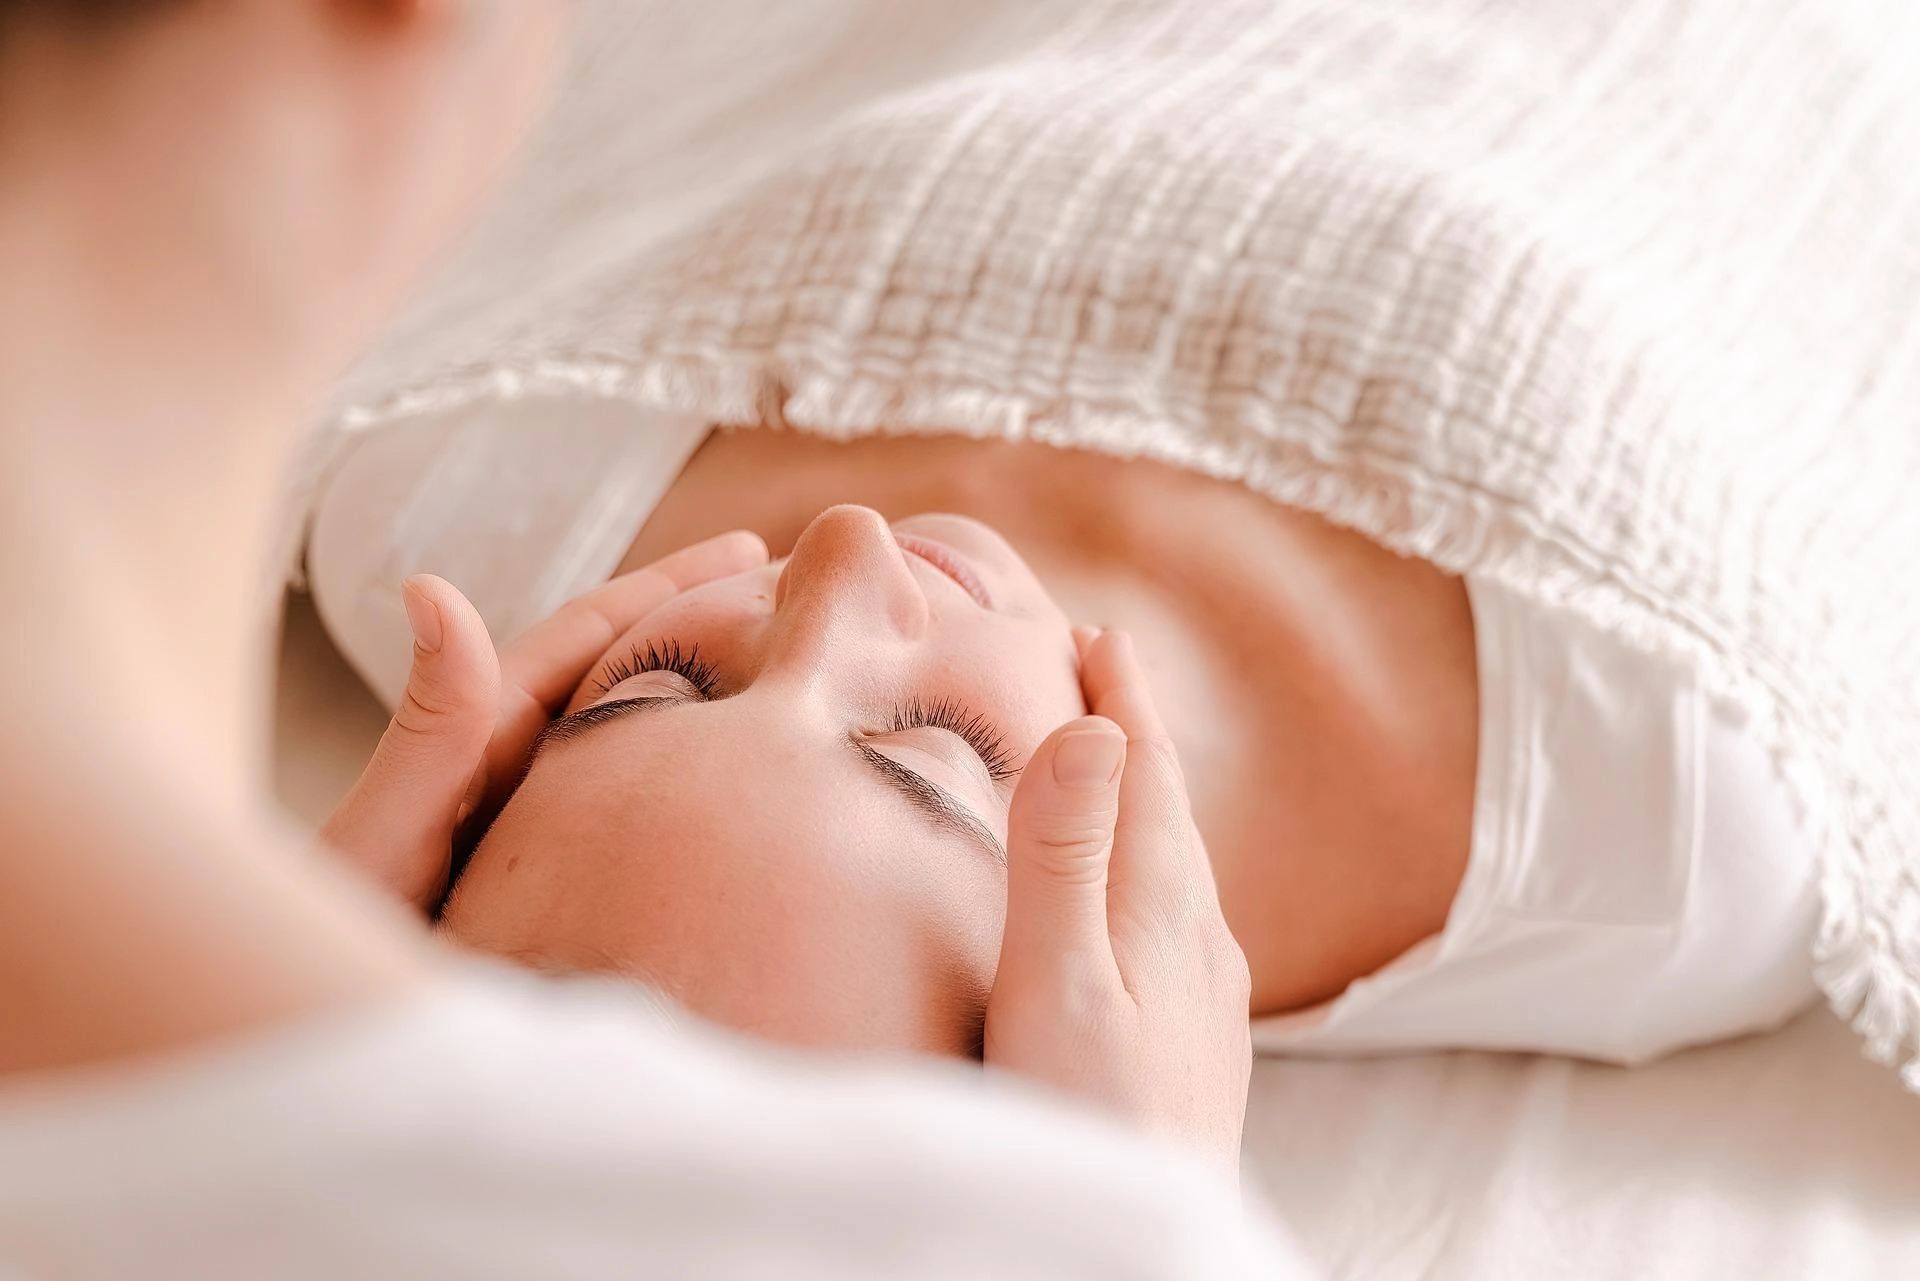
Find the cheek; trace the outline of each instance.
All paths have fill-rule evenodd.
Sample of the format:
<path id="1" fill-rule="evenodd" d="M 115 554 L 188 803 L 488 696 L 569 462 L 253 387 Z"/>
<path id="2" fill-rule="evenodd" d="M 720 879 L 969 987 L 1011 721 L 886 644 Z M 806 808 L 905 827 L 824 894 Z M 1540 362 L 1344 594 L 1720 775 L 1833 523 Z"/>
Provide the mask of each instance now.
<path id="1" fill-rule="evenodd" d="M 1071 656 L 1070 647 L 1067 652 L 1033 664 L 1028 674 L 1030 694 L 1022 709 L 1022 732 L 1028 752 L 1039 746 L 1040 741 L 1064 723 L 1087 713 L 1088 709 L 1081 688 L 1076 660 Z"/>
<path id="2" fill-rule="evenodd" d="M 752 966 L 770 985 L 736 1015 L 743 1025 L 784 1041 L 840 1049 L 906 1050 L 956 1056 L 973 1051 L 997 966 L 1004 921 L 1004 872 L 975 853 L 871 813 L 864 837 L 789 851 L 790 860 L 777 879 L 777 916 L 762 920 L 760 931 L 731 924 L 737 945 L 756 954 Z"/>
<path id="3" fill-rule="evenodd" d="M 872 1044 L 947 1057 L 977 1057 L 986 1004 L 996 974 L 1004 922 L 1005 882 L 998 869 L 987 869 L 976 855 L 938 846 L 908 855 L 921 865 L 901 873 L 891 891 L 898 928 L 867 933 L 873 947 L 863 966 L 876 980 L 868 995 L 872 1010 L 887 1019 Z M 941 861 L 960 858 L 960 867 Z"/>
<path id="4" fill-rule="evenodd" d="M 919 916 L 923 923 L 922 946 L 961 995 L 983 1002 L 996 972 L 1005 919 L 1005 879 L 1003 869 L 985 869 L 980 858 L 970 852 L 960 858 L 965 866 L 955 875 L 940 878 L 923 900 Z M 936 851 L 932 858 L 953 857 L 942 851 Z"/>
<path id="5" fill-rule="evenodd" d="M 707 1018 L 786 1044 L 837 1051 L 912 1052 L 958 1057 L 974 1053 L 997 963 L 1003 919 L 1004 883 L 991 876 L 932 877 L 897 867 L 862 876 L 837 869 L 795 867 L 759 908 L 713 896 L 676 905 L 682 947 L 659 949 L 659 939 L 633 942 L 648 954 L 649 968 L 678 1000 Z"/>
<path id="6" fill-rule="evenodd" d="M 968 663 L 969 697 L 990 714 L 1022 757 L 1031 753 L 1050 732 L 1086 712 L 1070 631 L 1049 628 L 1028 632 L 1008 643 L 980 647 L 977 658 Z"/>

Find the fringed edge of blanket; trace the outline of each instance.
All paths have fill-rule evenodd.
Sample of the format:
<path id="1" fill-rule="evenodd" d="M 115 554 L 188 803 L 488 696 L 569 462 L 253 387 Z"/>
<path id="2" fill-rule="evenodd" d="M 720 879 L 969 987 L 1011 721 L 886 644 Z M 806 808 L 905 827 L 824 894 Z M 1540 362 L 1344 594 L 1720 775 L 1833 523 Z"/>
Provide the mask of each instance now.
<path id="1" fill-rule="evenodd" d="M 1827 796 L 1821 780 L 1842 773 L 1796 730 L 1792 691 L 1764 678 L 1755 665 L 1596 555 L 1525 507 L 1501 497 L 1414 472 L 1404 461 L 1316 451 L 1313 441 L 1335 437 L 1323 415 L 1305 406 L 1256 403 L 1261 416 L 1277 430 L 1234 448 L 1214 447 L 1165 431 L 1150 405 L 1092 406 L 1081 403 L 1036 403 L 1025 395 L 971 387 L 930 388 L 854 373 L 792 372 L 765 356 L 742 361 L 682 356 L 624 359 L 550 357 L 469 368 L 374 403 L 348 406 L 333 421 L 337 430 L 363 430 L 488 399 L 571 396 L 619 399 L 652 410 L 701 415 L 720 425 L 790 427 L 844 440 L 868 435 L 945 434 L 1039 441 L 1155 460 L 1245 484 L 1277 501 L 1302 508 L 1453 573 L 1475 573 L 1545 603 L 1569 609 L 1638 648 L 1693 663 L 1712 693 L 1744 711 L 1804 809 L 1842 818 L 1824 823 L 1821 852 L 1823 916 L 1812 959 L 1815 977 L 1833 1009 L 1862 1036 L 1867 1057 L 1895 1068 L 1908 1089 L 1920 1094 L 1920 974 L 1902 962 L 1902 954 L 1919 957 L 1920 882 L 1902 872 L 1884 798 L 1857 794 L 1870 785 L 1856 777 L 1849 795 Z M 1313 429 L 1286 435 L 1289 422 Z"/>

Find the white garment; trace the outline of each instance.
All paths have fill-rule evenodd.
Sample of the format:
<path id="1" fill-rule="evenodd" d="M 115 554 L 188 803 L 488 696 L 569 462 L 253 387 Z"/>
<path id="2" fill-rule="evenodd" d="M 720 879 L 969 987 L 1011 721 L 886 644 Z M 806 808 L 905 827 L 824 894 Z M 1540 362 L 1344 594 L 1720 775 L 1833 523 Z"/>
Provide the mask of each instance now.
<path id="1" fill-rule="evenodd" d="M 1532 604 L 1497 586 L 1470 578 L 1482 703 L 1473 837 L 1468 869 L 1445 930 L 1313 1012 L 1256 1022 L 1256 1047 L 1271 1051 L 1396 1051 L 1441 1048 L 1541 1050 L 1638 1063 L 1674 1048 L 1773 1026 L 1815 995 L 1809 953 L 1817 921 L 1815 834 L 1738 715 L 1710 701 L 1682 667 L 1648 656 L 1570 614 Z M 511 635 L 570 595 L 600 582 L 637 534 L 652 501 L 620 508 L 618 498 L 662 494 L 707 429 L 695 418 L 641 412 L 614 402 L 554 402 L 485 403 L 358 441 L 319 498 L 307 568 L 317 607 L 340 649 L 391 707 L 403 690 L 412 649 L 395 585 L 409 572 L 439 572 L 467 591 L 497 636 Z M 568 430 L 575 414 L 588 417 L 578 438 Z"/>
<path id="2" fill-rule="evenodd" d="M 558 404 L 541 400 L 496 402 L 364 438 L 340 461 L 313 512 L 306 555 L 308 579 L 318 611 L 347 658 L 388 708 L 398 705 L 411 661 L 410 634 L 398 586 L 412 573 L 433 572 L 456 584 L 476 607 L 497 644 L 504 644 L 575 595 L 608 579 L 639 528 L 711 428 L 701 420 L 667 414 L 640 414 L 620 402 L 577 399 Z"/>
<path id="3" fill-rule="evenodd" d="M 1570 615 L 1536 606 L 1501 588 L 1469 578 L 1480 683 L 1480 733 L 1470 862 L 1443 931 L 1314 1010 L 1255 1022 L 1256 1048 L 1317 1053 L 1396 1051 L 1415 1048 L 1542 1050 L 1635 1064 L 1684 1046 L 1776 1026 L 1817 995 L 1808 955 L 1817 925 L 1816 833 L 1736 714 L 1710 702 L 1685 670 L 1643 655 Z"/>
<path id="4" fill-rule="evenodd" d="M 1011 1083 L 946 1065 L 832 1069 L 671 1022 L 628 983 L 538 980 L 477 965 L 420 996 L 118 1071 L 104 1068 L 0 1085 L 0 1276 L 205 1281 L 248 1279 L 527 1278 L 1034 1278 L 1306 1278 L 1307 1268 L 1208 1174 L 1104 1124 L 1036 1103 Z"/>

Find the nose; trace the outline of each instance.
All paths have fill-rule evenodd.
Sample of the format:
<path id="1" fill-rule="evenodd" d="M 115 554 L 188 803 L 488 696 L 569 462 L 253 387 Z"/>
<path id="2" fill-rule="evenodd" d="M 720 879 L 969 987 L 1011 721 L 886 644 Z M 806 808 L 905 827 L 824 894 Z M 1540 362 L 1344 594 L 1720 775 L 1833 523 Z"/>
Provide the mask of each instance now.
<path id="1" fill-rule="evenodd" d="M 869 508 L 845 504 L 825 510 L 803 531 L 778 579 L 775 591 L 775 645 L 790 657 L 801 654 L 815 656 L 840 638 L 917 640 L 927 631 L 930 619 L 929 603 L 883 517 Z"/>

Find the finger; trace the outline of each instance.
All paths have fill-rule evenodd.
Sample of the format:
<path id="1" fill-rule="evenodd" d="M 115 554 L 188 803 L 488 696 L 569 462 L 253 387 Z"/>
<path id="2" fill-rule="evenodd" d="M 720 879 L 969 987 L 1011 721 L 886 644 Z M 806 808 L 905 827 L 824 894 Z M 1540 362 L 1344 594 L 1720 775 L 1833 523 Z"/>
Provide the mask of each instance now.
<path id="1" fill-rule="evenodd" d="M 494 737 L 486 749 L 485 789 L 495 798 L 512 783 L 534 740 L 613 642 L 666 600 L 696 585 L 763 566 L 769 558 L 765 544 L 756 534 L 741 530 L 720 535 L 679 551 L 651 565 L 620 576 L 572 601 L 515 640 L 501 655 L 501 697 Z"/>
<path id="2" fill-rule="evenodd" d="M 696 585 L 763 566 L 769 557 L 763 540 L 749 531 L 737 530 L 694 544 L 648 566 L 620 576 L 568 602 L 552 616 L 528 630 L 504 649 L 501 656 L 502 674 L 509 690 L 517 690 L 550 711 L 562 705 L 594 663 L 616 639 L 666 600 Z"/>
<path id="3" fill-rule="evenodd" d="M 1008 899 L 1001 963 L 1002 975 L 1055 966 L 1065 959 L 1113 961 L 1107 923 L 1107 875 L 1119 805 L 1120 782 L 1127 744 L 1117 725 L 1099 717 L 1083 717 L 1060 728 L 1045 740 L 1024 769 L 1010 806 L 1008 848 Z"/>
<path id="4" fill-rule="evenodd" d="M 1177 755 L 1129 637 L 1124 632 L 1107 631 L 1091 644 L 1082 667 L 1083 688 L 1092 710 L 1120 725 L 1128 737 L 1128 766 L 1120 787 L 1118 831 L 1111 881 L 1120 895 L 1147 893 L 1174 903 L 1183 899 L 1185 890 L 1212 885 L 1212 869 L 1191 818 L 1191 804 Z"/>
<path id="5" fill-rule="evenodd" d="M 365 771 L 322 830 L 322 838 L 402 897 L 425 909 L 444 891 L 452 834 L 463 816 L 463 804 L 491 733 L 498 704 L 499 671 L 492 643 L 476 610 L 450 583 L 423 574 L 407 580 L 402 589 L 415 640 L 412 666 L 400 705 Z"/>
<path id="6" fill-rule="evenodd" d="M 1076 625 L 1070 630 L 1075 647 L 1076 656 L 1080 662 L 1084 663 L 1090 646 L 1101 634 L 1102 628 L 1086 625 Z"/>
<path id="7" fill-rule="evenodd" d="M 1122 727 L 1130 740 L 1165 738 L 1166 731 L 1129 635 L 1119 630 L 1104 630 L 1089 642 L 1083 655 L 1081 676 L 1084 696 L 1093 712 L 1113 720 Z"/>

